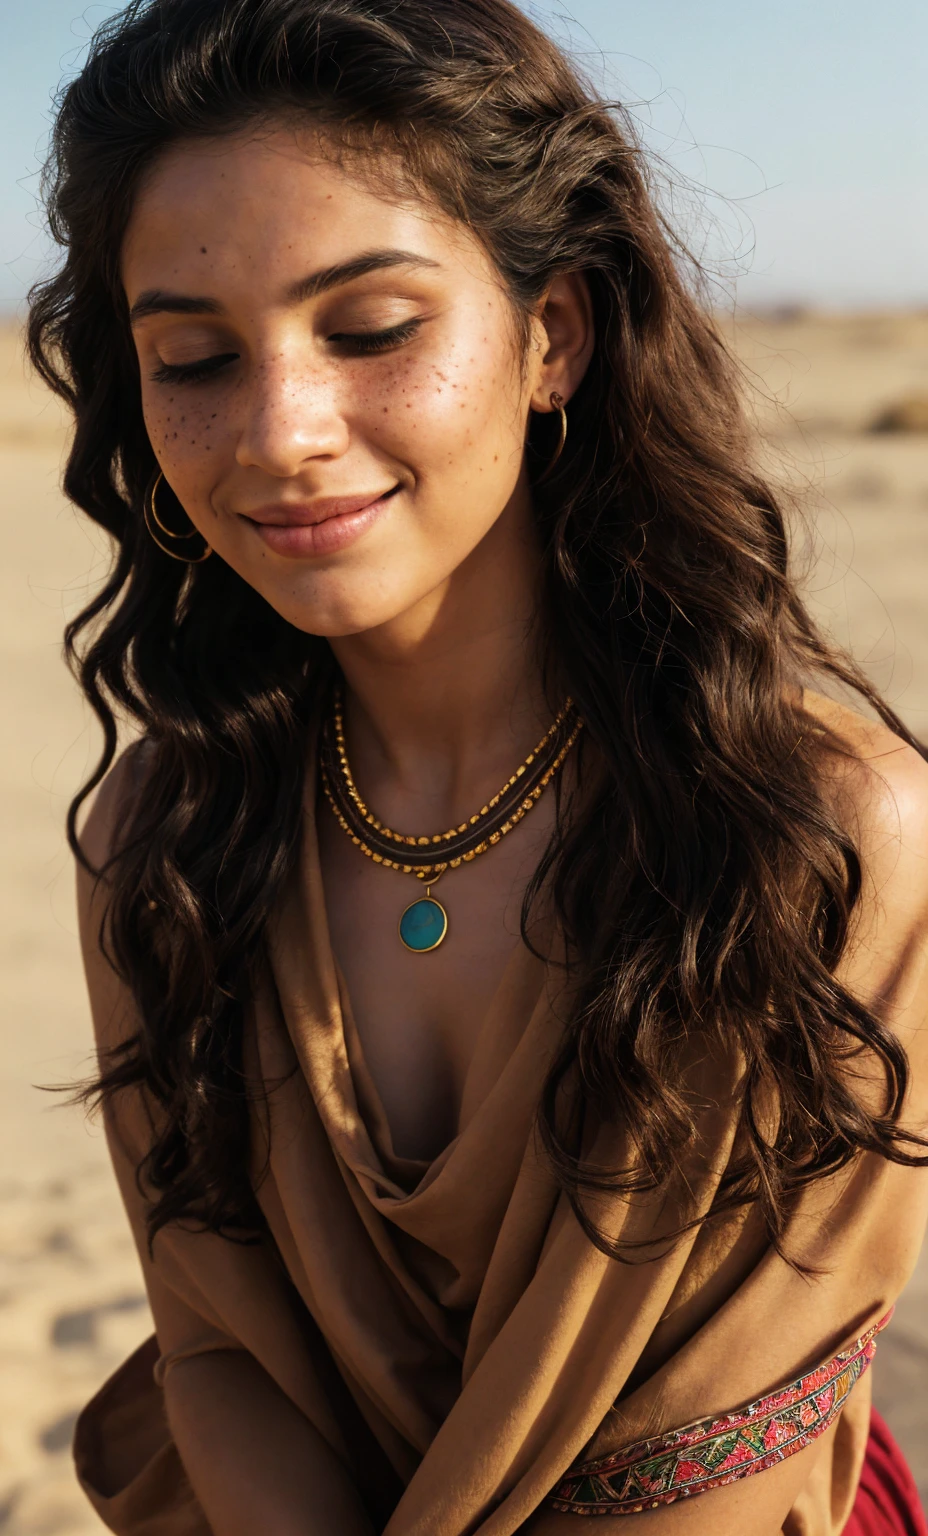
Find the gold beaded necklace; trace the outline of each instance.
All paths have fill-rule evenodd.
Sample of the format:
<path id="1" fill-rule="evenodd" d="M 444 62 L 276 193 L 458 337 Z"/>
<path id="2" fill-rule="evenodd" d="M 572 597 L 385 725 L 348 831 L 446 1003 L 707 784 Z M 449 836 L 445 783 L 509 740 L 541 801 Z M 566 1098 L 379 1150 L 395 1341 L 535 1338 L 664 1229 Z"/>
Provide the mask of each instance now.
<path id="1" fill-rule="evenodd" d="M 409 951 L 422 954 L 438 948 L 448 934 L 448 913 L 431 894 L 431 888 L 446 871 L 455 869 L 488 851 L 513 829 L 532 808 L 560 770 L 583 727 L 570 698 L 544 736 L 496 795 L 468 820 L 445 832 L 426 836 L 404 835 L 387 828 L 368 808 L 358 792 L 350 769 L 344 734 L 341 692 L 336 688 L 330 717 L 324 723 L 320 738 L 320 772 L 324 793 L 339 825 L 359 849 L 374 862 L 414 877 L 426 884 L 426 895 L 408 905 L 399 918 L 399 939 Z"/>

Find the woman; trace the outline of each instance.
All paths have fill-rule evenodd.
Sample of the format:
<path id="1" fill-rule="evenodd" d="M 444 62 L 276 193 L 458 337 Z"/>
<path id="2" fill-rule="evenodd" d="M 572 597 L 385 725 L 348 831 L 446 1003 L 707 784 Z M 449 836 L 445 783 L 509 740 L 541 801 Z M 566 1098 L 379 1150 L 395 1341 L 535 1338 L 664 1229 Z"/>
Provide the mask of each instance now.
<path id="1" fill-rule="evenodd" d="M 925 1220 L 928 770 L 906 729 L 813 628 L 790 581 L 781 510 L 754 465 L 732 366 L 648 197 L 646 171 L 623 116 L 595 100 L 554 46 L 505 0 L 148 0 L 105 26 L 58 116 L 50 214 L 66 260 L 34 298 L 32 356 L 77 418 L 66 490 L 115 540 L 113 575 L 69 635 L 83 687 L 106 731 L 90 818 L 74 836 L 106 1122 L 158 1329 L 85 1411 L 76 1437 L 79 1473 L 102 1518 L 118 1533 L 555 1536 L 586 1515 L 635 1513 L 647 1532 L 832 1534 L 867 1515 L 858 1493 L 870 1422 L 866 1365 L 917 1252 Z M 818 680 L 855 687 L 880 717 L 872 723 L 808 689 Z M 873 1441 L 866 1477 L 884 1504 L 904 1474 L 878 1478 Z M 910 1512 L 874 1515 L 881 1530 L 917 1529 Z M 116 762 L 117 722 L 125 717 L 139 738 Z"/>

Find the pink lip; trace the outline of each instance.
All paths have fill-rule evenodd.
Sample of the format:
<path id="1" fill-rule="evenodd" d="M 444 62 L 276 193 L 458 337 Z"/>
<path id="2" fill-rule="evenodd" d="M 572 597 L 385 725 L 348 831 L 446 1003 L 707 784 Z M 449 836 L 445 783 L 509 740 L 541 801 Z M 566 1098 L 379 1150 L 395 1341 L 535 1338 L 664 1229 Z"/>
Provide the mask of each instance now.
<path id="1" fill-rule="evenodd" d="M 287 558 L 303 558 L 331 554 L 348 546 L 363 534 L 384 512 L 398 487 L 394 486 L 390 490 L 372 496 L 368 493 L 351 497 L 320 498 L 311 502 L 288 504 L 269 504 L 242 515 L 252 524 L 266 545 L 276 553 Z"/>

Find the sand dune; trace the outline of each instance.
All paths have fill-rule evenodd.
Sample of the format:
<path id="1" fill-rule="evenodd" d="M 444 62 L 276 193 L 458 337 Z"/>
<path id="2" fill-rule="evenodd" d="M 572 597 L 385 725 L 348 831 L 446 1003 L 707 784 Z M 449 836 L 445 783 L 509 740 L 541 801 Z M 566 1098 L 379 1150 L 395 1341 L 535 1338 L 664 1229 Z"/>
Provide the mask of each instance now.
<path id="1" fill-rule="evenodd" d="M 2 966 L 0 1106 L 0 1529 L 4 1536 L 76 1536 L 101 1529 L 73 1482 L 68 1449 L 74 1413 L 151 1325 L 100 1132 L 33 1085 L 72 1079 L 86 1069 L 90 1036 L 75 934 L 71 871 L 62 831 L 66 803 L 96 751 L 94 730 L 59 657 L 61 629 L 106 569 L 104 544 L 82 527 L 57 490 L 66 426 L 59 408 L 23 376 L 15 330 L 0 332 L 0 495 L 3 532 L 0 617 L 2 716 L 8 722 L 0 755 L 3 878 L 0 899 Z M 928 434 L 870 433 L 869 425 L 893 403 L 928 390 L 928 316 L 797 317 L 739 323 L 735 343 L 764 395 L 757 407 L 770 440 L 797 484 L 808 486 L 815 559 L 809 582 L 816 610 L 867 665 L 914 728 L 928 738 Z M 904 1300 L 875 1367 L 878 1400 L 907 1446 L 928 1495 L 928 1277 L 924 1265 Z"/>

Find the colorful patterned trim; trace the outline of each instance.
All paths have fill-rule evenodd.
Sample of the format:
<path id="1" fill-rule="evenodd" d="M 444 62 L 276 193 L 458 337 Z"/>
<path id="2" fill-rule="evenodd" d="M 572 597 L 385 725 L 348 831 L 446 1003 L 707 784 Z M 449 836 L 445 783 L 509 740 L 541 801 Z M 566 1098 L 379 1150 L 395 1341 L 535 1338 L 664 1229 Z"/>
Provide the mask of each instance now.
<path id="1" fill-rule="evenodd" d="M 832 1424 L 876 1353 L 876 1336 L 892 1318 L 892 1310 L 849 1348 L 791 1384 L 730 1413 L 706 1419 L 635 1444 L 570 1470 L 548 1498 L 548 1504 L 561 1512 L 591 1516 L 631 1514 L 669 1504 L 766 1470 L 806 1447 Z"/>

